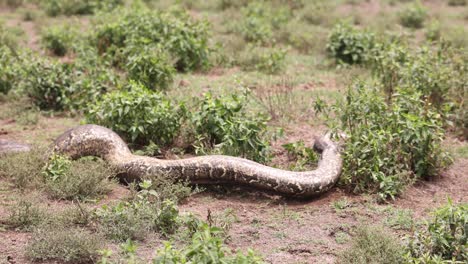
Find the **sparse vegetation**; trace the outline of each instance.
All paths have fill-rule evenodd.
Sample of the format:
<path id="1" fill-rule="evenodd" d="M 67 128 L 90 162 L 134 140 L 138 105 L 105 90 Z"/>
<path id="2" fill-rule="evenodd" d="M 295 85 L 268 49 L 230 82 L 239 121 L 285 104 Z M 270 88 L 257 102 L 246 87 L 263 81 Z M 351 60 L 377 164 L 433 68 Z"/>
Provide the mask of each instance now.
<path id="1" fill-rule="evenodd" d="M 88 122 L 102 125 L 110 128 L 132 142 L 146 144 L 152 141 L 158 144 L 170 144 L 177 134 L 180 128 L 182 118 L 185 114 L 185 108 L 181 105 L 177 106 L 169 100 L 161 93 L 149 91 L 144 85 L 132 81 L 126 88 L 106 95 L 94 106 L 89 111 L 86 115 Z"/>
<path id="2" fill-rule="evenodd" d="M 367 62 L 374 45 L 374 35 L 369 32 L 362 31 L 345 22 L 337 24 L 333 29 L 328 38 L 327 50 L 331 56 L 335 58 L 338 63 L 349 64 L 361 64 Z"/>
<path id="3" fill-rule="evenodd" d="M 466 250 L 466 178 L 468 126 L 466 100 L 468 69 L 466 22 L 468 18 L 465 0 L 429 1 L 389 0 L 383 1 L 343 0 L 163 0 L 0 0 L 0 151 L 11 140 L 34 145 L 30 152 L 0 155 L 0 263 L 44 262 L 49 263 L 306 263 L 465 263 L 468 258 Z M 193 156 L 219 154 L 246 158 L 272 167 L 300 172 L 315 169 L 323 153 L 315 152 L 311 145 L 314 138 L 329 132 L 339 143 L 343 164 L 340 182 L 323 196 L 304 201 L 246 187 L 229 185 L 204 187 L 165 174 L 147 175 L 137 183 L 120 176 L 121 186 L 108 178 L 124 175 L 96 157 L 86 157 L 76 160 L 52 152 L 53 140 L 67 129 L 82 123 L 93 123 L 108 127 L 123 137 L 134 154 L 162 159 L 198 158 Z M 449 194 L 454 201 L 425 216 Z"/>
<path id="4" fill-rule="evenodd" d="M 384 264 L 403 263 L 403 256 L 404 250 L 395 237 L 389 235 L 377 227 L 359 227 L 353 237 L 351 242 L 351 246 L 340 253 L 339 258 L 339 263 L 347 264 L 362 263 L 380 263 Z"/>
<path id="5" fill-rule="evenodd" d="M 73 162 L 67 158 L 56 154 L 54 154 L 49 160 L 42 172 L 45 179 L 45 187 L 47 192 L 55 199 L 82 200 L 95 198 L 110 191 L 110 183 L 109 178 L 113 176 L 113 171 L 102 160 L 83 159 Z"/>
<path id="6" fill-rule="evenodd" d="M 25 250 L 28 257 L 34 261 L 48 261 L 46 260 L 59 261 L 65 263 L 94 263 L 98 256 L 98 251 L 102 245 L 102 241 L 100 237 L 82 229 L 74 227 L 53 226 L 45 225 L 37 228 L 34 232 L 30 241 Z"/>
<path id="7" fill-rule="evenodd" d="M 408 6 L 407 7 L 399 13 L 399 17 L 401 25 L 402 25 L 409 28 L 419 28 L 423 27 L 424 22 L 427 16 L 427 12 L 425 7 L 421 4 L 419 0 Z"/>
<path id="8" fill-rule="evenodd" d="M 408 247 L 408 261 L 411 263 L 425 263 L 462 262 L 468 260 L 467 242 L 468 204 L 454 205 L 450 199 L 448 204 L 440 208 L 435 211 L 432 218 L 425 225 L 420 232 L 416 232 L 409 240 Z"/>
<path id="9" fill-rule="evenodd" d="M 427 107 L 427 101 L 420 100 L 420 93 L 399 89 L 391 99 L 391 103 L 386 103 L 384 98 L 377 89 L 359 82 L 348 89 L 345 102 L 339 106 L 337 111 L 341 120 L 341 127 L 348 137 L 343 152 L 344 164 L 343 168 L 342 183 L 355 192 L 378 192 L 381 198 L 394 197 L 403 191 L 405 186 L 417 179 L 430 177 L 438 174 L 439 170 L 450 164 L 450 159 L 440 146 L 443 139 L 443 129 L 440 115 Z"/>
<path id="10" fill-rule="evenodd" d="M 246 109 L 247 100 L 249 95 L 246 93 L 242 95 L 233 94 L 225 98 L 214 97 L 211 93 L 207 93 L 201 102 L 200 109 L 193 117 L 193 121 L 198 138 L 195 146 L 197 152 L 203 154 L 217 152 L 228 155 L 245 157 L 256 161 L 263 162 L 268 161 L 268 143 L 265 139 L 266 125 L 266 117 L 259 115 L 249 115 Z"/>

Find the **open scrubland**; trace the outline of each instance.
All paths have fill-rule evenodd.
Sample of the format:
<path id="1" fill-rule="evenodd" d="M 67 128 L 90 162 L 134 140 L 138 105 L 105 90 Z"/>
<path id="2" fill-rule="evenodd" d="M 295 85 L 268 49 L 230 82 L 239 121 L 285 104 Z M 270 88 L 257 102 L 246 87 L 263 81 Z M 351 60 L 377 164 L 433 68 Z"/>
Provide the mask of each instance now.
<path id="1" fill-rule="evenodd" d="M 0 263 L 395 263 L 466 263 L 468 259 L 467 233 L 468 219 L 468 1 L 464 0 L 264 0 L 0 0 L 0 139 L 20 141 L 34 146 L 31 152 L 0 155 Z M 343 169 L 338 185 L 325 194 L 308 200 L 295 199 L 242 186 L 218 185 L 194 185 L 162 175 L 151 175 L 139 182 L 119 182 L 115 177 L 119 172 L 98 158 L 86 157 L 76 160 L 49 151 L 54 139 L 68 129 L 84 123 L 97 124 L 110 128 L 124 138 L 135 154 L 170 159 L 216 154 L 242 157 L 273 167 L 296 171 L 314 170 L 320 156 L 312 147 L 315 138 L 329 131 L 340 145 L 343 161 Z"/>

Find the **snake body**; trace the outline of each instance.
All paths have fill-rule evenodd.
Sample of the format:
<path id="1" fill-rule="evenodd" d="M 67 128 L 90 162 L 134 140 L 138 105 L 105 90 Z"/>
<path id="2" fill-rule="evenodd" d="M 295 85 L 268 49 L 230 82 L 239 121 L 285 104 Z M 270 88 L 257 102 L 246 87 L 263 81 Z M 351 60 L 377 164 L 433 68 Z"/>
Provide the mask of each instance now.
<path id="1" fill-rule="evenodd" d="M 105 127 L 94 125 L 82 125 L 69 130 L 57 138 L 55 142 L 54 151 L 64 154 L 74 159 L 86 156 L 99 156 L 120 171 L 119 177 L 129 180 L 139 180 L 142 176 L 162 175 L 199 184 L 224 184 L 229 183 L 246 185 L 287 195 L 298 197 L 309 197 L 323 193 L 330 189 L 338 180 L 341 172 L 342 162 L 338 147 L 327 135 L 316 140 L 314 147 L 322 152 L 317 169 L 311 171 L 301 172 L 286 171 L 266 166 L 246 159 L 220 155 L 212 155 L 176 160 L 165 160 L 132 154 L 127 145 L 116 133 Z"/>

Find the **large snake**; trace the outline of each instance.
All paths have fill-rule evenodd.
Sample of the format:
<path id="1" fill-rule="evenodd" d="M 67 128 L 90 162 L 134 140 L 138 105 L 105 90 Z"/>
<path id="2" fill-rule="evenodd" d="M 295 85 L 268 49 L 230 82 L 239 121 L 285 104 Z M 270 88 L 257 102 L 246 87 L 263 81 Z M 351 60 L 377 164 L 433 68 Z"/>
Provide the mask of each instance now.
<path id="1" fill-rule="evenodd" d="M 98 125 L 83 125 L 70 129 L 55 140 L 54 151 L 68 156 L 73 159 L 85 156 L 95 156 L 100 157 L 121 172 L 118 176 L 126 180 L 138 180 L 145 176 L 162 175 L 176 179 L 187 180 L 192 183 L 201 184 L 217 184 L 224 183 L 242 184 L 287 195 L 298 197 L 309 197 L 323 193 L 330 189 L 338 180 L 341 172 L 342 162 L 337 144 L 332 141 L 328 135 L 316 140 L 314 146 L 317 150 L 321 151 L 321 157 L 316 170 L 301 172 L 287 171 L 266 166 L 246 159 L 220 155 L 211 155 L 175 160 L 166 160 L 132 154 L 127 145 L 116 133 L 109 129 Z"/>

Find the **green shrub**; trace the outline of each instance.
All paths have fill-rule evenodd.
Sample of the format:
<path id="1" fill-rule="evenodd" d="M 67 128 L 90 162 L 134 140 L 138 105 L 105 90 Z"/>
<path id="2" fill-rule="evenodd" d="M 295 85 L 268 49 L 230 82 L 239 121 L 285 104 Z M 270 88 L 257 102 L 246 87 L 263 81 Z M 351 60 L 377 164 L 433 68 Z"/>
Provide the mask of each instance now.
<path id="1" fill-rule="evenodd" d="M 381 83 L 383 87 L 389 98 L 394 94 L 394 90 L 399 86 L 403 77 L 403 69 L 408 62 L 413 59 L 407 47 L 399 43 L 391 42 L 392 43 L 379 44 L 375 49 L 374 55 L 372 58 L 372 69 L 373 73 Z"/>
<path id="2" fill-rule="evenodd" d="M 288 154 L 289 159 L 296 162 L 289 168 L 295 170 L 306 170 L 316 166 L 318 162 L 319 157 L 317 152 L 316 152 L 311 148 L 305 146 L 304 141 L 300 140 L 300 141 L 284 144 L 281 146 L 286 150 Z"/>
<path id="3" fill-rule="evenodd" d="M 12 31 L 12 30 L 2 25 L 1 21 L 0 23 L 0 47 L 4 48 L 9 47 L 9 48 L 14 50 L 15 49 L 18 47 L 18 41 L 17 37 Z M 1 47 L 4 46 L 6 47 Z"/>
<path id="4" fill-rule="evenodd" d="M 396 43 L 386 44 L 379 47 L 375 53 L 372 66 L 374 74 L 383 85 L 384 89 L 389 99 L 392 97 L 398 87 L 402 87 L 408 90 L 413 90 L 419 92 L 422 100 L 427 100 L 436 111 L 442 115 L 446 121 L 446 127 L 463 134 L 467 114 L 465 103 L 466 92 L 465 85 L 467 78 L 465 73 L 468 66 L 468 61 L 463 50 L 451 47 L 447 42 L 442 42 L 435 47 L 422 47 L 412 54 L 406 46 Z"/>
<path id="5" fill-rule="evenodd" d="M 162 52 L 159 48 L 147 48 L 139 50 L 138 48 L 136 52 L 130 51 L 125 66 L 128 73 L 128 78 L 137 81 L 152 90 L 165 89 L 172 83 L 175 70 L 168 59 L 166 57 L 163 50 Z"/>
<path id="6" fill-rule="evenodd" d="M 142 85 L 131 81 L 126 90 L 116 91 L 106 95 L 94 106 L 92 106 L 86 115 L 87 122 L 105 126 L 120 134 L 129 140 L 136 143 L 147 144 L 152 141 L 159 145 L 170 144 L 177 134 L 181 125 L 181 120 L 185 113 L 185 108 L 181 105 L 176 106 L 168 100 L 160 93 L 156 92 L 152 92 Z"/>
<path id="7" fill-rule="evenodd" d="M 115 8 L 118 6 L 123 4 L 123 0 L 49 0 L 47 1 L 42 1 L 41 4 L 44 9 L 49 16 L 68 15 L 85 15 L 92 14 L 101 9 L 104 10 L 110 10 Z"/>
<path id="8" fill-rule="evenodd" d="M 61 263 L 95 263 L 98 256 L 98 251 L 102 245 L 102 238 L 83 229 L 74 227 L 56 226 L 48 226 L 38 227 L 34 232 L 31 239 L 25 249 L 27 257 L 34 261 L 45 261 L 50 260 L 57 261 Z"/>
<path id="9" fill-rule="evenodd" d="M 65 157 L 55 154 L 50 157 L 50 158 L 43 170 L 43 174 L 45 179 L 45 186 L 48 193 L 55 199 L 82 200 L 94 198 L 107 193 L 110 191 L 110 183 L 107 179 L 114 175 L 112 171 L 103 161 L 88 159 L 81 159 L 77 161 L 72 161 Z"/>
<path id="10" fill-rule="evenodd" d="M 70 27 L 65 26 L 57 26 L 55 27 L 49 27 L 42 33 L 41 37 L 41 41 L 44 47 L 57 56 L 63 56 L 69 52 L 75 40 L 74 38 L 75 32 L 72 32 Z"/>
<path id="11" fill-rule="evenodd" d="M 401 245 L 399 244 L 397 239 L 385 232 L 381 228 L 373 227 L 359 227 L 354 236 L 350 247 L 340 252 L 337 264 L 338 263 L 343 264 L 354 264 L 358 263 L 363 264 L 386 264 L 403 263 L 403 255 L 404 251 Z"/>
<path id="12" fill-rule="evenodd" d="M 96 211 L 96 219 L 99 224 L 99 229 L 109 238 L 116 241 L 125 241 L 129 239 L 144 239 L 149 232 L 159 232 L 165 235 L 172 234 L 179 227 L 178 210 L 174 202 L 168 199 L 162 200 L 158 193 L 150 188 L 152 184 L 151 181 L 144 181 L 139 185 L 142 189 L 131 202 L 121 202 L 114 206 L 104 206 Z"/>
<path id="13" fill-rule="evenodd" d="M 145 187 L 149 190 L 153 190 L 157 192 L 160 200 L 170 200 L 176 202 L 183 200 L 188 197 L 193 193 L 192 189 L 188 182 L 184 181 L 179 181 L 167 175 L 161 174 L 163 175 L 152 175 L 143 177 L 142 180 L 146 180 L 152 182 L 151 186 Z M 195 193 L 197 190 L 195 188 Z"/>
<path id="14" fill-rule="evenodd" d="M 468 219 L 468 204 L 464 203 L 457 205 L 453 205 L 450 199 L 448 204 L 436 210 L 433 214 L 433 218 L 425 225 L 423 230 L 414 234 L 410 239 L 408 245 L 408 259 L 410 263 L 462 263 L 468 259 L 467 237 Z"/>
<path id="15" fill-rule="evenodd" d="M 370 88 L 362 83 L 358 83 L 348 90 L 345 102 L 338 106 L 336 112 L 341 121 L 341 128 L 347 137 L 343 153 L 343 170 L 341 182 L 355 192 L 378 192 L 381 198 L 393 197 L 401 192 L 406 184 L 420 178 L 428 178 L 438 174 L 439 170 L 447 165 L 451 161 L 441 147 L 444 133 L 440 115 L 430 109 L 427 101 L 422 100 L 420 93 L 401 89 L 396 92 L 389 103 L 387 104 L 378 89 Z"/>
<path id="16" fill-rule="evenodd" d="M 23 190 L 28 187 L 34 186 L 39 186 L 41 182 L 41 171 L 44 166 L 46 162 L 46 158 L 44 154 L 46 150 L 40 147 L 36 147 L 31 150 L 32 151 L 26 152 L 9 154 L 1 155 L 0 162 L 0 177 L 5 177 L 10 179 L 13 183 L 16 188 Z"/>
<path id="17" fill-rule="evenodd" d="M 270 74 L 274 74 L 279 72 L 284 69 L 285 65 L 285 59 L 287 51 L 283 49 L 273 48 L 249 47 L 246 51 L 244 55 L 240 59 L 240 64 L 243 70 L 255 70 L 266 73 Z"/>
<path id="18" fill-rule="evenodd" d="M 40 59 L 33 59 L 29 65 L 25 65 L 23 76 L 24 77 L 23 84 L 26 93 L 33 103 L 43 110 L 64 110 L 67 100 L 71 93 L 70 89 L 71 89 L 73 82 L 73 73 L 71 65 Z"/>
<path id="19" fill-rule="evenodd" d="M 180 71 L 187 71 L 207 68 L 209 65 L 209 56 L 211 51 L 208 45 L 208 38 L 209 34 L 207 21 L 194 21 L 186 12 L 172 13 L 167 13 L 153 12 L 140 9 L 135 9 L 125 13 L 117 12 L 113 14 L 105 20 L 111 19 L 116 22 L 110 23 L 104 22 L 98 25 L 95 34 L 95 39 L 99 52 L 111 58 L 117 64 L 126 63 L 121 53 L 124 47 L 131 46 L 134 54 L 143 53 L 148 45 L 152 46 L 158 45 L 164 50 L 168 52 L 173 60 L 175 68 Z"/>
<path id="20" fill-rule="evenodd" d="M 256 256 L 253 251 L 249 250 L 247 254 L 238 253 L 233 256 L 229 256 L 229 251 L 223 244 L 223 240 L 219 237 L 222 232 L 219 228 L 211 227 L 206 224 L 202 224 L 194 234 L 193 234 L 191 243 L 185 248 L 181 250 L 177 250 L 169 243 L 165 243 L 164 248 L 158 251 L 157 255 L 153 260 L 153 264 L 178 263 L 224 263 L 228 264 L 241 263 L 263 263 L 260 257 Z"/>
<path id="21" fill-rule="evenodd" d="M 328 38 L 328 42 L 326 47 L 329 54 L 336 59 L 337 62 L 341 64 L 359 64 L 366 63 L 369 59 L 372 50 L 374 46 L 374 35 L 371 33 L 357 29 L 347 23 L 338 23 L 333 29 Z"/>
<path id="22" fill-rule="evenodd" d="M 467 1 L 465 0 L 448 0 L 448 5 L 453 6 L 465 6 L 467 3 Z"/>
<path id="23" fill-rule="evenodd" d="M 267 118 L 261 115 L 254 116 L 248 115 L 245 108 L 247 103 L 247 94 L 240 96 L 234 94 L 222 98 L 213 97 L 211 93 L 206 93 L 201 102 L 200 109 L 193 116 L 193 121 L 198 138 L 196 145 L 197 153 L 217 152 L 228 155 L 245 157 L 256 161 L 263 162 L 268 161 L 268 144 L 265 140 L 266 124 Z"/>
<path id="24" fill-rule="evenodd" d="M 266 2 L 260 1 L 253 1 L 241 10 L 243 17 L 240 21 L 241 21 L 237 26 L 237 31 L 243 36 L 246 41 L 264 44 L 271 44 L 275 42 L 274 37 L 274 31 L 283 26 L 289 19 L 291 15 L 289 10 L 285 8 L 274 8 Z"/>
<path id="25" fill-rule="evenodd" d="M 432 22 L 427 26 L 425 34 L 427 40 L 432 41 L 439 41 L 441 37 L 441 29 L 440 22 L 436 20 Z"/>
<path id="26" fill-rule="evenodd" d="M 10 207 L 9 214 L 6 223 L 9 226 L 18 230 L 22 230 L 29 231 L 34 227 L 39 225 L 45 221 L 46 215 L 45 211 L 40 207 L 38 205 L 27 200 L 21 200 Z"/>
<path id="27" fill-rule="evenodd" d="M 6 94 L 19 82 L 18 77 L 17 60 L 17 56 L 8 46 L 0 44 L 0 93 Z"/>
<path id="28" fill-rule="evenodd" d="M 399 13 L 399 16 L 400 24 L 404 26 L 404 27 L 413 28 L 419 28 L 423 27 L 423 24 L 427 16 L 427 12 L 423 5 L 418 1 L 416 1 L 416 2 L 408 6 L 403 10 Z"/>

